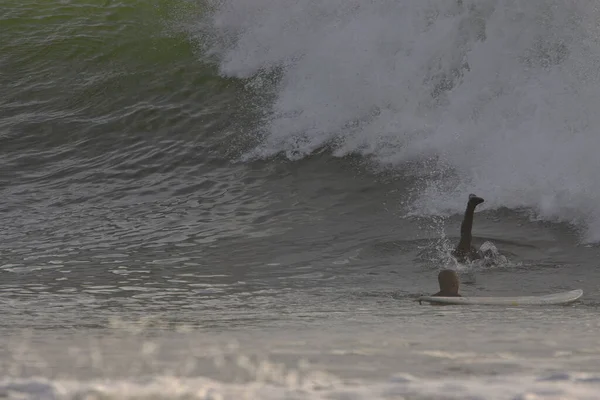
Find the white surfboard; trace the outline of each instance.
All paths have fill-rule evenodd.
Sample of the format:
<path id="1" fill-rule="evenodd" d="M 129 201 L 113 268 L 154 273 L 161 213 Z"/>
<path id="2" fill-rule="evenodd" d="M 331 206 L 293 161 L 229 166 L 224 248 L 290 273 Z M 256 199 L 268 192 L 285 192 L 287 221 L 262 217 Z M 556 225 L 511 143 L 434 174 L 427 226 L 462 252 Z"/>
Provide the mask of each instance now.
<path id="1" fill-rule="evenodd" d="M 500 305 L 511 306 L 534 305 L 559 305 L 572 303 L 579 299 L 584 294 L 581 289 L 540 296 L 497 297 L 452 297 L 422 296 L 416 301 L 443 304 L 468 305 Z"/>

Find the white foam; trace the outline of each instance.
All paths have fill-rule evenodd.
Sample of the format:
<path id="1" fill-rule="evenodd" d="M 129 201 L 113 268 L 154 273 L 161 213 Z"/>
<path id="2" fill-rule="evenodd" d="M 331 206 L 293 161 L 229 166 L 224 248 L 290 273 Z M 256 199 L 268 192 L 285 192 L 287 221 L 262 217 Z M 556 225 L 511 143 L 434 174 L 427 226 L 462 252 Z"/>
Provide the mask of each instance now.
<path id="1" fill-rule="evenodd" d="M 112 399 L 193 399 L 216 400 L 261 399 L 345 399 L 368 400 L 399 398 L 433 398 L 456 399 L 474 398 L 488 400 L 521 399 L 533 400 L 542 399 L 546 400 L 595 399 L 600 388 L 600 377 L 578 374 L 558 373 L 550 376 L 537 377 L 507 376 L 482 378 L 440 379 L 420 379 L 408 374 L 399 374 L 387 382 L 377 383 L 365 383 L 353 382 L 348 384 L 316 385 L 277 385 L 261 382 L 237 383 L 225 383 L 201 377 L 191 378 L 164 376 L 133 380 L 103 380 L 87 381 L 51 380 L 42 378 L 6 380 L 0 383 L 0 392 L 5 398 L 46 400 L 95 398 Z"/>
<path id="2" fill-rule="evenodd" d="M 211 53 L 217 57 L 223 75 L 255 80 L 257 95 L 275 92 L 269 115 L 260 128 L 264 141 L 252 154 L 257 157 L 283 152 L 291 158 L 303 157 L 326 144 L 333 146 L 335 155 L 354 153 L 367 154 L 383 164 L 406 168 L 406 161 L 426 164 L 423 196 L 413 211 L 423 214 L 461 212 L 468 192 L 476 192 L 486 198 L 485 207 L 531 208 L 539 218 L 571 222 L 582 227 L 587 241 L 600 241 L 600 157 L 596 156 L 600 147 L 600 41 L 600 9 L 595 1 L 534 0 L 519 2 L 512 0 L 428 0 L 366 2 L 359 0 L 216 0 L 209 25 Z M 280 80 L 263 79 L 266 73 L 280 71 Z M 450 171 L 456 179 L 447 179 Z"/>

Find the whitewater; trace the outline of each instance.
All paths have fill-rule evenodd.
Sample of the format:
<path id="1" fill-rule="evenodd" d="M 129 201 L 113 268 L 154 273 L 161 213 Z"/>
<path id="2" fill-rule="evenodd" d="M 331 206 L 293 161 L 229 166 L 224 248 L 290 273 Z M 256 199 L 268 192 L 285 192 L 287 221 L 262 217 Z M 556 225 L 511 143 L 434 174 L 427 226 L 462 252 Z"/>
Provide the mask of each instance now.
<path id="1" fill-rule="evenodd" d="M 327 148 L 339 157 L 354 154 L 365 156 L 383 168 L 394 168 L 421 178 L 413 213 L 424 215 L 462 212 L 462 199 L 471 192 L 486 194 L 488 209 L 526 209 L 533 218 L 570 223 L 580 229 L 583 242 L 600 241 L 600 186 L 597 178 L 600 117 L 596 109 L 600 101 L 599 7 L 595 1 L 381 1 L 377 2 L 345 1 L 212 1 L 213 11 L 207 23 L 210 40 L 205 43 L 223 76 L 241 78 L 260 101 L 268 103 L 260 124 L 247 134 L 261 137 L 261 143 L 246 157 L 268 157 L 279 153 L 296 160 Z"/>

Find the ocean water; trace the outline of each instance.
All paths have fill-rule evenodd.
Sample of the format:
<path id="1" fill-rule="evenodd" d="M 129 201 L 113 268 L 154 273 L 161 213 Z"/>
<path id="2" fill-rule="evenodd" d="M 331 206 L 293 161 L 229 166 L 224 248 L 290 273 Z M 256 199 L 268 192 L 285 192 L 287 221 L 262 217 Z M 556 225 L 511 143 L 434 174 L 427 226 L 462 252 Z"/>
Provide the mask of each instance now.
<path id="1" fill-rule="evenodd" d="M 0 17 L 0 397 L 15 399 L 592 399 L 600 398 L 600 247 L 600 112 L 600 6 L 592 0 L 426 0 L 364 2 L 356 0 L 1 0 Z M 578 288 L 585 290 L 583 300 L 568 306 L 520 307 L 431 307 L 413 301 L 420 295 L 437 291 L 436 273 L 442 268 L 459 271 L 463 294 L 478 296 L 544 294 Z M 492 243 L 501 254 L 496 263 L 457 264 L 448 254 L 457 240 L 461 216 L 469 192 L 485 197 L 474 220 L 474 244 Z"/>

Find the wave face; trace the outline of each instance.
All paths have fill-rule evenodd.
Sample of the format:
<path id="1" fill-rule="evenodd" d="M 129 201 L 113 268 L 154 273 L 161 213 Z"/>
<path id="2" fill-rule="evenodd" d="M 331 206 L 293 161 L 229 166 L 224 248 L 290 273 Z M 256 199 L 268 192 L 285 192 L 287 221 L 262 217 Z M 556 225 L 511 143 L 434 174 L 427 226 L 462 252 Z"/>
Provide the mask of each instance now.
<path id="1" fill-rule="evenodd" d="M 268 100 L 264 117 L 256 133 L 261 143 L 246 156 L 267 157 L 282 153 L 295 160 L 327 147 L 336 155 L 361 154 L 379 165 L 416 173 L 422 178 L 414 208 L 415 214 L 445 214 L 461 211 L 466 194 L 474 191 L 486 197 L 486 208 L 526 208 L 539 219 L 572 223 L 581 229 L 584 242 L 600 241 L 599 128 L 600 72 L 600 9 L 595 1 L 533 0 L 529 1 L 501 0 L 454 1 L 428 0 L 366 2 L 358 0 L 221 0 L 212 2 L 209 22 L 203 25 L 203 38 L 210 37 L 208 47 L 224 76 L 244 79 L 256 96 Z"/>

